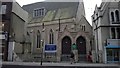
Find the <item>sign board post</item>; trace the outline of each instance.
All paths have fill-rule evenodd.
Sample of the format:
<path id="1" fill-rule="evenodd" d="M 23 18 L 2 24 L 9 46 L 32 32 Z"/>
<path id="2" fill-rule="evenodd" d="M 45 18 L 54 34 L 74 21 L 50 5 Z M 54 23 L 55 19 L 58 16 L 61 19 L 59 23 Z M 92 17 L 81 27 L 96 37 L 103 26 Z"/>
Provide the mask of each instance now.
<path id="1" fill-rule="evenodd" d="M 47 60 L 48 61 L 52 61 L 50 60 L 54 61 L 55 59 L 56 54 L 57 50 L 57 48 L 55 44 L 46 44 L 44 48 L 45 56 Z"/>
<path id="2" fill-rule="evenodd" d="M 48 53 L 52 53 L 56 52 L 56 45 L 54 44 L 48 44 L 46 45 L 45 46 L 45 50 L 44 51 Z"/>

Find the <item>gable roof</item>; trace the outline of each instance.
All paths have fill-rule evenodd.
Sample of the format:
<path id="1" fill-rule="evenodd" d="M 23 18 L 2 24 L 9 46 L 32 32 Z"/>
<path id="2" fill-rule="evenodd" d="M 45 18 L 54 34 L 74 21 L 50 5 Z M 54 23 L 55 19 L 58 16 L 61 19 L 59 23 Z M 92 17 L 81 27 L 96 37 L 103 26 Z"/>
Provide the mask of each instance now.
<path id="1" fill-rule="evenodd" d="M 42 21 L 50 21 L 60 19 L 71 18 L 76 16 L 77 10 L 79 3 L 80 2 L 39 2 L 35 3 L 26 5 L 23 6 L 23 9 L 27 11 L 29 14 L 33 16 L 33 13 L 34 9 L 39 8 L 43 8 L 44 7 L 46 11 L 45 16 L 44 15 L 41 19 L 41 17 L 37 18 L 35 18 L 35 20 L 38 19 Z"/>
<path id="2" fill-rule="evenodd" d="M 53 10 L 61 8 L 69 7 L 74 6 L 76 6 L 77 9 L 77 7 L 79 3 L 80 2 L 38 2 L 36 3 L 29 4 L 27 5 L 23 5 L 23 9 L 24 9 L 29 12 L 34 9 L 37 8 L 45 7 L 46 10 Z"/>

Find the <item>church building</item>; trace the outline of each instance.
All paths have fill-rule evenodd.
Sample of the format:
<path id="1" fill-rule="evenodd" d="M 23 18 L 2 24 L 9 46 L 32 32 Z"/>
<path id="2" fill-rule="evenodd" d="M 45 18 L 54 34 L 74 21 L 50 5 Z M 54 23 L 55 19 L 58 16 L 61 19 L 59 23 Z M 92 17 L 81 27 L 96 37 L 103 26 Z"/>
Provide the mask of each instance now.
<path id="1" fill-rule="evenodd" d="M 92 41 L 92 28 L 88 21 L 86 19 L 85 15 L 84 2 L 50 2 L 42 1 L 44 2 L 39 2 L 26 5 L 25 4 L 22 8 L 28 12 L 29 13 L 29 17 L 27 28 L 27 34 L 28 38 L 27 38 L 31 43 L 32 44 L 27 46 L 29 47 L 24 48 L 25 52 L 29 52 L 33 55 L 31 55 L 34 60 L 32 61 L 40 61 L 40 58 L 42 58 L 42 61 L 53 61 L 57 62 L 66 61 L 70 61 L 70 56 L 72 44 L 75 43 L 77 47 L 78 54 L 77 61 L 79 62 L 86 61 L 87 57 L 86 57 L 92 49 L 93 48 Z"/>

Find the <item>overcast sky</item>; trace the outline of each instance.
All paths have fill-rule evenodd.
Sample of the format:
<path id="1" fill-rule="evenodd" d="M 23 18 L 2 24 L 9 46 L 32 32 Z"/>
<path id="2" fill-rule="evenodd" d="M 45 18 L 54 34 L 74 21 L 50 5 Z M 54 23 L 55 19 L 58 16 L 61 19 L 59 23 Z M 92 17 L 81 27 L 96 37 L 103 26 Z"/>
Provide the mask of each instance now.
<path id="1" fill-rule="evenodd" d="M 92 13 L 93 14 L 95 7 L 96 4 L 99 6 L 101 2 L 101 0 L 84 0 L 84 4 L 85 8 L 86 17 L 89 23 L 92 24 L 91 17 Z M 45 0 L 15 0 L 22 6 L 28 4 L 38 2 L 43 1 Z M 56 1 L 57 1 L 58 0 L 56 0 Z M 65 0 L 65 1 L 66 1 L 67 0 Z"/>

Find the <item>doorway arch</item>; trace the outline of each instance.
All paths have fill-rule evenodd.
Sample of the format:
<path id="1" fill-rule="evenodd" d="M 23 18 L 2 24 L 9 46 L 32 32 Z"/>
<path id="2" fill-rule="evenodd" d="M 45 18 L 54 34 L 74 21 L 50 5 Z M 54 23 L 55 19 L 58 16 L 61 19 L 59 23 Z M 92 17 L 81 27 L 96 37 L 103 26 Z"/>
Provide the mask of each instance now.
<path id="1" fill-rule="evenodd" d="M 61 51 L 62 49 L 62 54 L 61 61 L 69 61 L 70 59 L 69 58 L 71 51 L 71 40 L 69 36 L 65 36 L 62 40 L 61 44 L 62 42 L 62 47 Z"/>
<path id="2" fill-rule="evenodd" d="M 79 36 L 76 41 L 76 43 L 78 51 L 78 61 L 86 61 L 86 40 L 83 36 Z"/>

